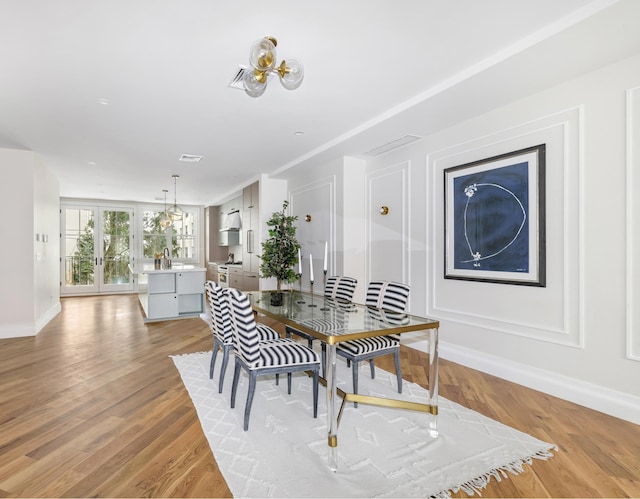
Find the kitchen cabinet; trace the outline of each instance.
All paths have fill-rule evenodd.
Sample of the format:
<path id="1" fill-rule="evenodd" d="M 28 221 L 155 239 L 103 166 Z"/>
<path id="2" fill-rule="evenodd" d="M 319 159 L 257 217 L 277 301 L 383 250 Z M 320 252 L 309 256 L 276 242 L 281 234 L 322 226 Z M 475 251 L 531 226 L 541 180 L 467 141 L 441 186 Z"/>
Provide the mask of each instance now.
<path id="1" fill-rule="evenodd" d="M 152 319 L 171 317 L 178 316 L 179 312 L 178 301 L 175 284 L 175 274 L 171 273 L 148 274 L 147 281 L 147 295 L 146 299 L 147 307 L 146 312 L 147 318 Z"/>
<path id="2" fill-rule="evenodd" d="M 225 261 L 228 253 L 228 248 L 219 245 L 219 236 L 221 227 L 220 222 L 220 206 L 210 206 L 205 209 L 208 214 L 208 219 L 209 223 L 205 226 L 208 232 L 206 240 L 209 242 L 209 249 L 205 257 L 205 262 L 210 262 Z"/>
<path id="3" fill-rule="evenodd" d="M 212 211 L 214 211 L 214 207 L 205 207 L 204 211 L 205 223 L 204 222 L 205 233 L 204 237 L 205 243 L 205 256 L 204 258 L 206 262 L 211 259 L 211 225 Z"/>
<path id="4" fill-rule="evenodd" d="M 243 271 L 249 273 L 258 274 L 261 261 L 259 255 L 261 250 L 260 241 L 260 221 L 259 198 L 259 182 L 249 185 L 243 189 L 243 233 L 244 237 L 243 254 L 242 260 L 243 264 Z"/>
<path id="5" fill-rule="evenodd" d="M 230 246 L 237 246 L 241 244 L 240 237 L 240 230 L 230 230 L 228 231 L 221 231 L 219 238 L 219 245 L 227 247 Z"/>
<path id="6" fill-rule="evenodd" d="M 242 291 L 256 291 L 260 289 L 259 277 L 258 273 L 243 272 L 243 286 Z"/>
<path id="7" fill-rule="evenodd" d="M 259 182 L 255 182 L 249 186 L 245 187 L 243 191 L 243 232 L 244 240 L 242 261 L 243 263 L 243 291 L 260 290 L 260 283 L 259 274 L 261 261 L 259 255 L 261 251 L 260 238 Z"/>
<path id="8" fill-rule="evenodd" d="M 229 286 L 240 290 L 244 291 L 243 272 L 241 266 L 233 266 L 229 265 Z"/>
<path id="9" fill-rule="evenodd" d="M 209 280 L 213 281 L 217 283 L 218 281 L 218 267 L 217 263 L 208 262 L 207 267 L 207 280 Z"/>
<path id="10" fill-rule="evenodd" d="M 219 234 L 218 241 L 219 246 L 229 246 L 229 235 L 228 231 L 221 230 Z"/>
<path id="11" fill-rule="evenodd" d="M 152 293 L 147 296 L 148 304 L 146 314 L 146 320 L 165 319 L 174 318 L 179 315 L 179 306 L 178 295 L 174 293 Z"/>
<path id="12" fill-rule="evenodd" d="M 221 205 L 219 212 L 219 225 L 220 229 L 218 239 L 219 246 L 237 246 L 242 244 L 241 239 L 241 229 L 228 229 L 228 216 L 235 211 L 241 213 L 242 205 L 242 197 L 239 196 L 228 202 Z"/>
<path id="13" fill-rule="evenodd" d="M 176 280 L 176 292 L 180 295 L 204 293 L 204 272 L 178 272 L 175 274 Z"/>
<path id="14" fill-rule="evenodd" d="M 229 286 L 244 291 L 253 291 L 259 289 L 259 274 L 255 273 L 250 273 L 243 271 L 242 266 L 238 265 L 228 265 L 229 273 Z"/>
<path id="15" fill-rule="evenodd" d="M 171 269 L 156 270 L 153 265 L 146 265 L 139 271 L 130 267 L 131 273 L 146 275 L 146 286 L 141 283 L 139 291 L 139 299 L 145 314 L 145 321 L 174 319 L 184 317 L 194 317 L 204 312 L 204 284 L 206 277 L 206 269 L 189 265 L 181 265 Z"/>

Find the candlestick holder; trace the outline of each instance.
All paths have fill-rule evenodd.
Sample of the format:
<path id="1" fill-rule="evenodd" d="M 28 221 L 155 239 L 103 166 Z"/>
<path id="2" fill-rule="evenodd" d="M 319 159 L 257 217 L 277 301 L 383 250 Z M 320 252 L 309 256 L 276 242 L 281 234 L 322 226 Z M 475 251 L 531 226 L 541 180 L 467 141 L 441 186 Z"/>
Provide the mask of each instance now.
<path id="1" fill-rule="evenodd" d="M 305 301 L 302 297 L 302 281 L 301 279 L 302 275 L 303 274 L 299 273 L 296 275 L 298 276 L 299 286 L 300 296 L 300 300 L 297 301 L 298 304 L 302 304 L 306 302 Z"/>
<path id="2" fill-rule="evenodd" d="M 324 290 L 326 290 L 327 272 L 327 270 L 323 270 L 323 296 L 324 294 Z M 328 311 L 329 309 L 325 306 L 324 305 L 323 307 L 319 309 L 322 311 Z M 325 305 L 326 305 L 326 298 L 324 301 Z"/>
<path id="3" fill-rule="evenodd" d="M 307 306 L 312 307 L 316 307 L 318 306 L 313 303 L 314 296 L 313 291 L 313 287 L 314 281 L 310 281 L 311 295 L 311 303 Z"/>

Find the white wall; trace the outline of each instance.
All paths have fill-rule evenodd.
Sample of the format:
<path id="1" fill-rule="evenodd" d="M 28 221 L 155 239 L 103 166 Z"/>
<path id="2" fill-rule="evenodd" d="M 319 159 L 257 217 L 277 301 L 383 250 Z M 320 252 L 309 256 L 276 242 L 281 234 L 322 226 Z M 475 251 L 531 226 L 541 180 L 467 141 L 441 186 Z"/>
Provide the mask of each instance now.
<path id="1" fill-rule="evenodd" d="M 302 288 L 309 291 L 309 255 L 313 255 L 314 264 L 315 292 L 323 287 L 324 246 L 326 241 L 328 245 L 327 275 L 347 275 L 355 278 L 361 283 L 366 281 L 365 248 L 363 244 L 365 233 L 365 226 L 363 222 L 365 214 L 365 192 L 364 177 L 366 164 L 363 160 L 345 157 L 316 169 L 300 169 L 287 172 L 290 206 L 293 215 L 298 216 L 297 226 L 297 238 L 302 247 Z M 364 295 L 362 286 L 358 286 L 353 299 L 363 301 Z M 311 215 L 311 222 L 306 221 L 306 215 Z"/>
<path id="2" fill-rule="evenodd" d="M 640 56 L 636 56 L 425 137 L 419 142 L 368 161 L 363 175 L 344 175 L 344 163 L 333 162 L 315 170 L 316 174 L 288 172 L 288 181 L 293 197 L 318 180 L 335 174 L 336 193 L 365 192 L 364 226 L 371 227 L 380 222 L 375 209 L 384 200 L 384 186 L 389 189 L 387 199 L 408 210 L 394 236 L 403 239 L 403 245 L 389 244 L 389 253 L 379 254 L 384 242 L 374 239 L 385 230 L 371 230 L 354 246 L 355 238 L 345 238 L 345 261 L 353 262 L 365 253 L 368 263 L 365 278 L 370 278 L 384 261 L 406 261 L 395 274 L 409 270 L 407 279 L 412 287 L 411 312 L 440 319 L 441 356 L 640 424 L 640 391 L 639 332 L 631 331 L 631 303 L 640 304 L 640 284 L 626 279 L 640 254 L 640 218 L 626 201 L 627 183 L 638 164 L 640 145 L 640 93 Z M 546 144 L 546 288 L 444 279 L 444 169 L 542 143 Z M 335 219 L 350 215 L 339 202 Z M 407 337 L 411 345 L 425 350 L 425 342 Z M 635 162 L 627 158 L 635 150 Z M 629 196 L 638 192 L 629 187 Z"/>
<path id="3" fill-rule="evenodd" d="M 635 57 L 497 110 L 428 138 L 425 150 L 427 161 L 428 210 L 435 215 L 430 221 L 428 238 L 434 251 L 426 269 L 431 291 L 426 306 L 427 313 L 441 317 L 443 340 L 448 344 L 443 353 L 484 370 L 640 423 L 640 363 L 626 357 L 625 297 L 625 182 L 626 90 L 640 83 L 640 57 Z M 541 143 L 547 143 L 546 193 L 547 283 L 546 288 L 537 288 L 443 280 L 443 168 Z"/>
<path id="4" fill-rule="evenodd" d="M 0 251 L 0 260 L 2 264 L 2 277 L 0 289 L 0 338 L 31 336 L 36 334 L 60 311 L 59 288 L 59 189 L 57 180 L 40 162 L 32 152 L 7 149 L 0 149 L 0 171 L 5 181 L 0 184 L 0 194 L 9 215 L 0 218 L 0 231 L 4 236 Z"/>
<path id="5" fill-rule="evenodd" d="M 36 238 L 34 250 L 34 284 L 36 332 L 40 331 L 60 310 L 60 273 L 59 269 L 60 253 L 60 214 L 59 187 L 57 177 L 42 164 L 36 156 L 34 168 L 35 177 L 33 191 L 34 231 L 41 236 Z"/>

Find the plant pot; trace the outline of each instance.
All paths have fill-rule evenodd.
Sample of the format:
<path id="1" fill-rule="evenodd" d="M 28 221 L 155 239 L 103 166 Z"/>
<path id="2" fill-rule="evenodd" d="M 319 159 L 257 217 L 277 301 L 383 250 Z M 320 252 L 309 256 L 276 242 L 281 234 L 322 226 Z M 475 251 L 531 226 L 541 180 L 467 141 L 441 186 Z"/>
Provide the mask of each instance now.
<path id="1" fill-rule="evenodd" d="M 283 293 L 281 292 L 272 292 L 270 296 L 270 304 L 273 306 L 281 306 L 283 303 Z"/>

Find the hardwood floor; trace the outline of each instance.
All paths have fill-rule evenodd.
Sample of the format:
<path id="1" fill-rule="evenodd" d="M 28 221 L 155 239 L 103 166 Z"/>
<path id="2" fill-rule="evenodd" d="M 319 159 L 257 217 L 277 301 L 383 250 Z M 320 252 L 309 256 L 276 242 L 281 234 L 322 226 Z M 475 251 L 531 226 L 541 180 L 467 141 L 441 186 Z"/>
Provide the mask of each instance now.
<path id="1" fill-rule="evenodd" d="M 232 497 L 202 432 L 195 410 L 169 355 L 210 350 L 212 345 L 209 329 L 200 318 L 144 324 L 135 295 L 118 295 L 98 297 L 62 298 L 62 312 L 35 338 L 0 339 L 0 497 Z M 524 473 L 498 482 L 492 481 L 482 497 L 640 497 L 640 426 L 635 425 L 443 360 L 440 365 L 440 395 L 543 440 L 557 444 L 560 449 L 550 461 L 538 461 Z M 425 354 L 403 347 L 402 362 L 405 379 L 426 385 Z M 381 366 L 393 370 L 391 361 Z M 463 492 L 453 497 L 468 497 Z"/>

